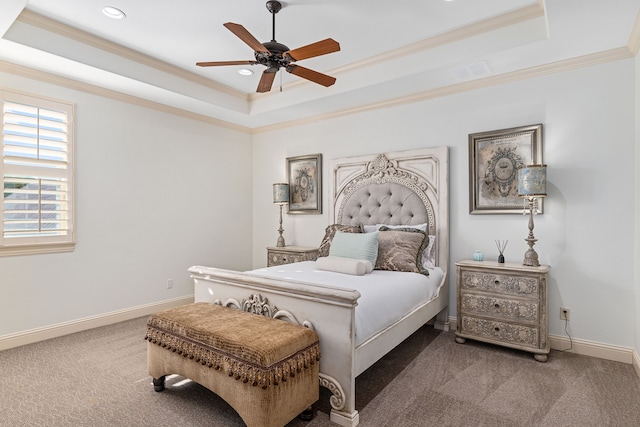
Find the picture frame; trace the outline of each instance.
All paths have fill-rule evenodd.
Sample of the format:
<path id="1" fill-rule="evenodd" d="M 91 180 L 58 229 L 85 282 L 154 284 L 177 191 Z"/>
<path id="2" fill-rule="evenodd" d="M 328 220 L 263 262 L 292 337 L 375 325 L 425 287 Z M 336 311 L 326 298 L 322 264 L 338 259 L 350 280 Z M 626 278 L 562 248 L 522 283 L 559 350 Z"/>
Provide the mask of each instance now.
<path id="1" fill-rule="evenodd" d="M 524 207 L 524 203 L 517 191 L 517 169 L 522 166 L 543 163 L 542 152 L 543 141 L 542 134 L 543 124 L 530 125 L 498 130 L 469 134 L 469 214 L 522 214 Z M 537 213 L 543 213 L 543 199 L 538 199 L 537 204 Z"/>
<path id="2" fill-rule="evenodd" d="M 287 158 L 286 159 L 287 181 L 289 185 L 289 195 L 288 214 L 322 214 L 322 154 L 314 154 Z"/>

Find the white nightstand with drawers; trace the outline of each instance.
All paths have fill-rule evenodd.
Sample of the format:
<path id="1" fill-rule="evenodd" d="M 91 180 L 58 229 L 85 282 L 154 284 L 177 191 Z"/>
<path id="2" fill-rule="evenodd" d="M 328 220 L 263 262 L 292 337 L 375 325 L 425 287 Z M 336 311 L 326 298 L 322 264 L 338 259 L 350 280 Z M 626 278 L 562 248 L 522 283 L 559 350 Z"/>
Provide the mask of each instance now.
<path id="1" fill-rule="evenodd" d="M 463 344 L 467 338 L 527 351 L 534 353 L 534 358 L 541 362 L 546 362 L 550 349 L 550 342 L 548 338 L 547 293 L 549 266 L 531 267 L 513 263 L 500 263 L 489 261 L 462 260 L 456 263 L 457 283 L 457 322 L 456 341 Z"/>
<path id="2" fill-rule="evenodd" d="M 317 259 L 318 253 L 318 248 L 311 247 L 291 246 L 286 246 L 284 247 L 267 247 L 267 265 L 268 267 L 304 261 L 313 261 Z"/>

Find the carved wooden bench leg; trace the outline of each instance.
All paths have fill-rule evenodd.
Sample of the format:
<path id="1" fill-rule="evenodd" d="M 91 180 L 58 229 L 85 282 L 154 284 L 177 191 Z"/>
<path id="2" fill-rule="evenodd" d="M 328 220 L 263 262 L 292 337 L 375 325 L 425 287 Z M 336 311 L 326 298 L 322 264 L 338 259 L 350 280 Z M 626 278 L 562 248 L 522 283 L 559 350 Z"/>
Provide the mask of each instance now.
<path id="1" fill-rule="evenodd" d="M 156 392 L 162 392 L 165 388 L 165 380 L 166 376 L 162 376 L 159 378 L 153 378 L 153 384 L 155 393 Z"/>

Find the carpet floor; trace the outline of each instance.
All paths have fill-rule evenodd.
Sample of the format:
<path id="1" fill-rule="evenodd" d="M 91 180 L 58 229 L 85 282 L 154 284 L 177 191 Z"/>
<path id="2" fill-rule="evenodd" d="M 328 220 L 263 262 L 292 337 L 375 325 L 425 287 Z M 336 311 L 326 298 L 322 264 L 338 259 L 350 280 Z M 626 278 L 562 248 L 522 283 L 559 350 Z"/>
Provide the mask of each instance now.
<path id="1" fill-rule="evenodd" d="M 563 352 L 552 351 L 547 363 L 536 362 L 530 354 L 471 341 L 464 344 L 455 343 L 453 333 L 437 331 L 426 325 L 410 337 L 358 378 L 356 403 L 362 426 L 617 426 L 640 426 L 640 380 L 631 365 Z M 198 384 L 177 376 L 168 377 L 166 391 L 155 393 L 146 370 L 145 317 L 0 352 L 0 426 L 244 426 L 243 422 L 232 408 L 214 394 Z M 336 425 L 329 421 L 328 392 L 321 387 L 321 398 L 315 407 L 315 417 L 310 423 L 294 418 L 287 427 L 315 427 Z"/>

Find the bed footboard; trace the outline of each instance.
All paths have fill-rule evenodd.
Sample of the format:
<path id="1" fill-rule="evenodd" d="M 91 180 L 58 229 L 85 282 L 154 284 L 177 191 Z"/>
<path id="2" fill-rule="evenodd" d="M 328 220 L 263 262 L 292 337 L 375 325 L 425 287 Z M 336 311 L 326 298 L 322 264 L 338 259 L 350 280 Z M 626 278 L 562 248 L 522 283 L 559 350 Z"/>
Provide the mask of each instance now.
<path id="1" fill-rule="evenodd" d="M 355 309 L 360 293 L 354 290 L 348 290 L 326 286 L 310 285 L 282 279 L 277 280 L 229 270 L 200 266 L 194 266 L 189 269 L 195 285 L 195 302 L 209 302 L 266 316 L 286 320 L 315 330 L 319 337 L 321 354 L 320 367 L 320 384 L 331 391 L 330 403 L 332 408 L 330 417 L 332 421 L 344 426 L 355 427 L 359 422 L 359 415 L 355 408 L 355 375 L 356 371 L 355 350 Z"/>

